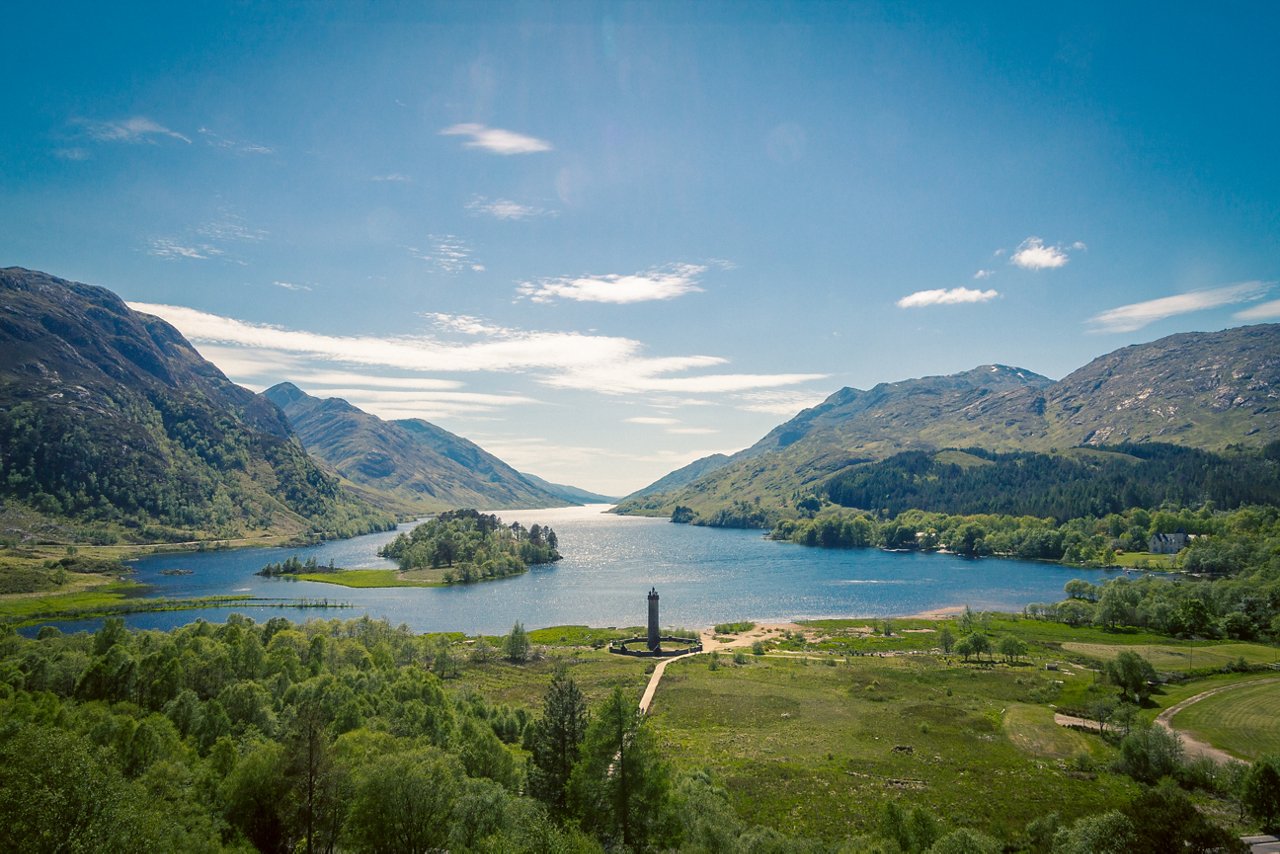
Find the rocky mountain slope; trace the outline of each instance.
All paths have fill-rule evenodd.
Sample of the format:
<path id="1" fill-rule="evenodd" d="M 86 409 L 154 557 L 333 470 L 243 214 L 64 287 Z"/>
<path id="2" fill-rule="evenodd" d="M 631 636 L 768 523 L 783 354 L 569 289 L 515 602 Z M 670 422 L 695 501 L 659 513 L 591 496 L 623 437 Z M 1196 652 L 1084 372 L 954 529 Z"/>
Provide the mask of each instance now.
<path id="1" fill-rule="evenodd" d="M 709 473 L 671 485 L 660 481 L 622 500 L 618 512 L 668 514 L 678 505 L 689 506 L 705 518 L 743 501 L 776 513 L 795 509 L 793 503 L 839 472 L 904 451 L 973 446 L 995 451 L 1051 451 L 1085 445 L 1163 442 L 1218 451 L 1236 443 L 1258 448 L 1280 437 L 1280 325 L 1259 325 L 1209 333 L 1187 333 L 1124 348 L 1096 359 L 1057 382 L 1021 369 L 992 364 L 954 375 L 881 384 L 868 391 L 846 388 L 773 430 L 756 444 L 715 465 Z"/>
<path id="2" fill-rule="evenodd" d="M 135 312 L 111 291 L 18 268 L 0 269 L 0 500 L 63 521 L 98 539 L 166 540 L 240 536 L 258 533 L 347 535 L 387 525 L 392 520 L 349 493 L 307 456 L 282 413 L 269 401 L 231 382 L 212 364 L 202 358 L 177 330 L 158 318 Z"/>
<path id="3" fill-rule="evenodd" d="M 405 511 L 427 512 L 460 507 L 491 509 L 565 506 L 576 502 L 537 484 L 474 443 L 421 419 L 385 421 L 338 398 L 318 399 L 286 381 L 266 390 L 263 395 L 283 411 L 309 453 L 324 461 L 372 499 Z"/>

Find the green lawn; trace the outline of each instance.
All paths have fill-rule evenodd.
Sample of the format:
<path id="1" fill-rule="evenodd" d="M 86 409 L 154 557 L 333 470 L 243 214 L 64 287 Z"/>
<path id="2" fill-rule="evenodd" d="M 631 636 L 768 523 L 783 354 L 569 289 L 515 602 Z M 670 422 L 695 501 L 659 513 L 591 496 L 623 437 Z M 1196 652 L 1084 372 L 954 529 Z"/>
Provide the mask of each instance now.
<path id="1" fill-rule="evenodd" d="M 1018 703 L 1008 706 L 1003 719 L 1004 731 L 1012 743 L 1028 755 L 1053 759 L 1066 760 L 1081 754 L 1105 756 L 1108 752 L 1104 741 L 1057 724 L 1054 720 L 1054 710 L 1048 706 Z"/>
<path id="2" fill-rule="evenodd" d="M 1112 659 L 1122 651 L 1133 651 L 1147 659 L 1159 671 L 1172 672 L 1220 668 L 1235 663 L 1242 657 L 1247 664 L 1272 664 L 1280 660 L 1280 648 L 1258 644 L 1233 642 L 1217 643 L 1194 643 L 1186 642 L 1170 643 L 1167 638 L 1160 643 L 1115 644 L 1068 642 L 1063 644 L 1063 649 L 1103 660 Z"/>
<path id="3" fill-rule="evenodd" d="M 1173 569 L 1176 556 L 1171 554 L 1156 554 L 1144 552 L 1126 552 L 1116 554 L 1114 558 L 1114 565 L 1123 567 L 1156 570 Z"/>
<path id="4" fill-rule="evenodd" d="M 552 646 L 593 647 L 605 646 L 612 640 L 621 640 L 644 635 L 647 630 L 643 627 L 617 628 L 594 628 L 577 625 L 569 625 L 530 630 L 528 634 L 531 643 Z"/>
<path id="5" fill-rule="evenodd" d="M 1033 818 L 1055 810 L 1069 817 L 1102 811 L 1136 791 L 1129 781 L 1103 773 L 1092 779 L 1069 770 L 1064 759 L 1082 750 L 1105 758 L 1110 749 L 1090 735 L 1058 733 L 1045 724 L 1053 718 L 1046 704 L 1054 695 L 1056 674 L 1024 668 L 949 666 L 933 656 L 861 657 L 830 667 L 815 662 L 749 655 L 747 665 L 733 666 L 724 656 L 714 672 L 704 655 L 671 663 L 655 700 L 650 720 L 674 762 L 687 769 L 708 768 L 729 792 L 733 804 L 746 821 L 833 840 L 872 830 L 885 799 L 899 799 L 904 806 L 923 806 L 949 825 L 970 825 L 1010 837 Z"/>
<path id="6" fill-rule="evenodd" d="M 1198 738 L 1245 759 L 1256 759 L 1267 754 L 1280 754 L 1280 680 L 1230 688 L 1196 702 L 1175 715 L 1171 721 L 1176 728 L 1186 730 Z"/>

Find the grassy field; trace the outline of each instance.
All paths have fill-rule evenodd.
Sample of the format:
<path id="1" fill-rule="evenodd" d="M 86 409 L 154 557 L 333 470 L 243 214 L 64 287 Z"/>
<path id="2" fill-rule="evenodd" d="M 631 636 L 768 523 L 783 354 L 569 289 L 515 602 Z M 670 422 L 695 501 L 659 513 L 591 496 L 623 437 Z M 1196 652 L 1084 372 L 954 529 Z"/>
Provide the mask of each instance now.
<path id="1" fill-rule="evenodd" d="M 614 640 L 621 640 L 645 635 L 646 627 L 598 628 L 576 625 L 569 625 L 530 630 L 528 634 L 531 643 L 542 645 L 580 647 L 602 647 Z"/>
<path id="2" fill-rule="evenodd" d="M 1068 760 L 1083 752 L 1089 765 L 1112 754 L 1100 739 L 1054 727 L 1048 702 L 1059 688 L 1049 674 L 1034 669 L 948 665 L 934 656 L 862 657 L 827 666 L 802 660 L 750 656 L 745 665 L 722 664 L 712 671 L 705 656 L 682 660 L 669 665 L 650 717 L 672 760 L 685 768 L 708 768 L 729 792 L 734 806 L 747 821 L 832 840 L 871 830 L 885 799 L 924 807 L 950 825 L 970 825 L 1013 836 L 1031 819 L 1055 809 L 1072 816 L 1100 811 L 1135 792 L 1133 783 L 1109 774 L 1080 774 Z"/>
<path id="3" fill-rule="evenodd" d="M 1166 638 L 1157 643 L 1121 644 L 1087 643 L 1070 641 L 1062 644 L 1065 650 L 1103 660 L 1112 659 L 1123 651 L 1133 651 L 1147 659 L 1158 671 L 1169 672 L 1222 668 L 1242 660 L 1247 664 L 1272 664 L 1280 660 L 1280 648 L 1258 644 L 1233 642 L 1215 643 L 1172 643 Z"/>
<path id="4" fill-rule="evenodd" d="M 475 691 L 492 703 L 525 707 L 536 714 L 540 713 L 544 696 L 556 667 L 565 666 L 593 708 L 603 702 L 615 687 L 620 687 L 638 702 L 652 670 L 653 663 L 645 659 L 615 655 L 603 650 L 577 649 L 573 650 L 551 650 L 546 654 L 523 664 L 496 661 L 484 664 L 466 664 L 459 678 L 446 680 L 446 688 L 453 691 Z"/>
<path id="5" fill-rule="evenodd" d="M 1256 759 L 1262 756 L 1280 754 L 1280 680 L 1232 687 L 1194 703 L 1173 716 L 1172 723 L 1177 729 L 1185 729 L 1198 738 L 1244 759 Z"/>
<path id="6" fill-rule="evenodd" d="M 0 622 L 23 626 L 50 620 L 83 619 L 148 611 L 190 610 L 238 605 L 271 607 L 277 603 L 246 596 L 214 596 L 182 599 L 140 598 L 136 594 L 145 587 L 129 581 L 110 581 L 88 589 L 54 594 L 18 594 L 0 598 Z"/>
<path id="7" fill-rule="evenodd" d="M 1144 552 L 1127 552 L 1115 554 L 1114 565 L 1127 568 L 1131 568 L 1155 570 L 1166 570 L 1174 568 L 1176 555 L 1168 554 L 1156 554 Z"/>
<path id="8" fill-rule="evenodd" d="M 1019 703 L 1008 706 L 1003 719 L 1004 732 L 1012 743 L 1029 756 L 1061 760 L 1069 760 L 1082 754 L 1100 758 L 1107 758 L 1109 754 L 1104 741 L 1054 723 L 1054 709 L 1047 706 Z"/>
<path id="9" fill-rule="evenodd" d="M 350 569 L 333 572 L 301 573 L 294 576 L 299 580 L 327 583 L 350 588 L 432 587 L 446 586 L 442 580 L 434 580 L 423 577 L 417 577 L 411 572 L 402 573 L 392 569 Z"/>

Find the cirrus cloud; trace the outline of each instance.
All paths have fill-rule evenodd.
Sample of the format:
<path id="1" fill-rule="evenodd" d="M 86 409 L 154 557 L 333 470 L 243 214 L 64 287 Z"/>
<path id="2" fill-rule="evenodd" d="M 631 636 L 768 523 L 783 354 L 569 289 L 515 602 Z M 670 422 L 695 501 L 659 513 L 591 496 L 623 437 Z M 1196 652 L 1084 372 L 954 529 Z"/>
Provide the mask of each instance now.
<path id="1" fill-rule="evenodd" d="M 1088 320 L 1091 332 L 1106 333 L 1130 332 L 1139 330 L 1154 322 L 1174 316 L 1260 299 L 1274 286 L 1275 282 L 1251 281 L 1217 288 L 1200 290 L 1121 306 L 1098 313 Z M 1248 311 L 1235 315 L 1240 319 L 1251 319 L 1240 317 Z"/>
<path id="2" fill-rule="evenodd" d="M 508 130 L 487 127 L 477 123 L 459 123 L 443 129 L 438 133 L 445 136 L 456 135 L 470 137 L 469 141 L 464 143 L 464 147 L 481 149 L 495 154 L 508 155 L 543 152 L 552 150 L 552 145 L 547 141 Z"/>
<path id="3" fill-rule="evenodd" d="M 170 129 L 144 116 L 135 116 L 115 121 L 97 122 L 87 121 L 83 122 L 90 137 L 100 142 L 155 143 L 154 137 L 161 136 L 173 138 L 191 144 L 192 140 L 188 137 Z"/>
<path id="4" fill-rule="evenodd" d="M 501 220 L 521 220 L 539 217 L 553 217 L 557 215 L 555 211 L 523 204 L 510 200 L 501 198 L 491 199 L 481 196 L 475 196 L 466 204 L 466 209 L 473 214 L 489 216 Z"/>
<path id="5" fill-rule="evenodd" d="M 455 325 L 445 316 L 433 315 L 436 326 L 468 333 L 468 340 L 459 342 L 426 336 L 338 336 L 239 320 L 180 306 L 131 302 L 131 308 L 166 319 L 194 342 L 255 351 L 259 359 L 300 355 L 352 365 L 378 366 L 407 371 L 438 372 L 498 372 L 531 374 L 542 386 L 590 391 L 603 394 L 736 392 L 787 386 L 825 378 L 826 374 L 743 374 L 690 372 L 726 365 L 725 358 L 706 355 L 655 357 L 645 355 L 643 343 L 628 338 L 567 332 L 522 331 L 487 325 L 472 318 L 462 318 Z"/>
<path id="6" fill-rule="evenodd" d="M 617 304 L 670 299 L 702 290 L 698 285 L 698 277 L 707 270 L 707 266 L 692 264 L 675 264 L 629 275 L 617 274 L 571 277 L 556 277 L 521 283 L 517 289 L 519 295 L 537 303 L 549 303 L 558 299 Z"/>
<path id="7" fill-rule="evenodd" d="M 961 287 L 949 289 L 937 289 L 917 291 L 898 300 L 896 304 L 901 308 L 917 308 L 938 305 L 949 305 L 987 302 L 999 296 L 998 290 L 979 290 Z"/>
<path id="8" fill-rule="evenodd" d="M 1280 300 L 1272 300 L 1241 311 L 1233 315 L 1235 319 L 1247 321 L 1263 321 L 1280 319 Z"/>

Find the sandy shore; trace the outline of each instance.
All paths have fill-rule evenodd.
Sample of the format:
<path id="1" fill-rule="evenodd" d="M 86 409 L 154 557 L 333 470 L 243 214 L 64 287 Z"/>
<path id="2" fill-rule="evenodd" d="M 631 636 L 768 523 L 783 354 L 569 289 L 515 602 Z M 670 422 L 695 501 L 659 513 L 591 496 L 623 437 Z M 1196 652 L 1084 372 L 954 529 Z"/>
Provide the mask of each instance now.
<path id="1" fill-rule="evenodd" d="M 810 639 L 826 634 L 821 630 L 793 622 L 774 622 L 770 623 L 757 623 L 752 630 L 731 636 L 720 635 L 718 640 L 714 627 L 704 627 L 700 633 L 703 649 L 709 651 L 749 646 L 755 641 L 772 639 L 786 632 L 803 635 Z M 947 606 L 901 617 L 867 619 L 869 624 L 862 626 L 853 626 L 843 629 L 843 633 L 854 633 L 868 635 L 874 634 L 877 626 L 883 623 L 885 619 L 919 619 L 939 621 L 953 619 L 964 612 L 966 606 Z M 930 629 L 908 630 L 911 631 L 933 631 Z"/>
<path id="2" fill-rule="evenodd" d="M 944 620 L 953 619 L 963 614 L 966 606 L 949 606 L 925 611 L 904 617 L 910 619 Z"/>

